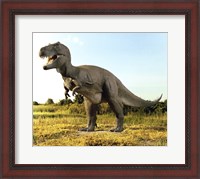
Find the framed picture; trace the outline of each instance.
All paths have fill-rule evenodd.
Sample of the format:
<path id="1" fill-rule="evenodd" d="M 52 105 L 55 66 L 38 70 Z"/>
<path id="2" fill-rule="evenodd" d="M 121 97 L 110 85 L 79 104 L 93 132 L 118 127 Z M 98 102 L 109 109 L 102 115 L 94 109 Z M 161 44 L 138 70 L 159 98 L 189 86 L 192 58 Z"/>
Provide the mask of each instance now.
<path id="1" fill-rule="evenodd" d="M 74 178 L 101 177 L 111 178 L 124 177 L 181 177 L 191 178 L 200 176 L 198 167 L 199 159 L 199 146 L 197 138 L 199 137 L 198 110 L 198 64 L 199 26 L 198 21 L 199 1 L 159 1 L 155 2 L 151 1 L 146 2 L 128 1 L 124 2 L 116 1 L 79 1 L 75 2 L 69 1 L 35 1 L 25 2 L 5 1 L 1 2 L 2 10 L 2 61 L 1 72 L 2 76 L 1 101 L 2 118 L 1 123 L 2 177 L 70 177 Z M 127 113 L 140 114 L 140 118 L 134 120 L 124 116 L 124 128 L 117 126 L 113 133 L 108 130 L 114 124 L 107 119 L 93 132 L 86 132 L 92 128 L 89 121 L 88 128 L 83 132 L 77 131 L 78 127 L 83 127 L 88 122 L 83 119 L 82 111 L 78 119 L 74 116 L 81 110 L 83 105 L 69 104 L 63 108 L 63 103 L 70 103 L 69 99 L 61 100 L 64 96 L 63 81 L 59 74 L 60 72 L 66 85 L 66 78 L 60 69 L 45 71 L 54 61 L 62 56 L 61 52 L 52 55 L 52 51 L 47 53 L 43 50 L 55 45 L 70 50 L 70 62 L 76 66 L 87 64 L 99 66 L 112 72 L 106 73 L 108 83 L 108 76 L 116 75 L 130 90 L 135 89 L 137 95 L 143 97 L 148 100 L 152 100 L 162 94 L 162 106 L 149 119 L 148 115 L 141 117 L 142 110 L 126 108 Z M 99 91 L 99 85 L 91 85 L 90 81 L 84 86 L 81 81 L 84 75 L 74 79 L 69 75 L 71 81 L 67 85 L 73 85 L 78 89 L 74 93 L 84 91 L 85 86 L 91 91 Z M 101 68 L 100 76 L 96 75 L 98 67 L 90 66 L 89 69 L 95 68 L 90 78 L 86 79 L 92 79 L 96 76 L 103 78 L 104 72 Z M 39 58 L 48 56 L 48 63 L 43 68 L 44 60 Z M 114 108 L 117 117 L 120 108 Z M 85 67 L 72 67 L 80 70 L 89 66 Z M 99 108 L 98 113 L 107 113 Z M 109 110 L 108 106 L 102 106 L 103 109 Z M 114 118 L 113 116 L 106 114 L 108 118 Z M 148 114 L 152 109 L 145 109 Z M 52 120 L 59 115 L 59 120 Z M 104 118 L 105 114 L 97 117 Z M 110 98 L 109 103 L 113 106 Z M 44 127 L 48 125 L 48 129 Z"/>

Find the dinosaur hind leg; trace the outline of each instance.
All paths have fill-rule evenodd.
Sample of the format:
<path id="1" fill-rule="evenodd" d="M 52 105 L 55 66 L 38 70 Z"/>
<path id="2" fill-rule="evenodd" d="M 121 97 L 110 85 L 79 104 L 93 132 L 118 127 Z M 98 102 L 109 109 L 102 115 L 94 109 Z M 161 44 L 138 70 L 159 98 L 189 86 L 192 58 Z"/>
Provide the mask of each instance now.
<path id="1" fill-rule="evenodd" d="M 83 128 L 79 130 L 82 131 L 94 131 L 95 127 L 97 126 L 96 123 L 96 118 L 97 120 L 96 114 L 98 107 L 98 105 L 96 104 L 94 104 L 86 98 L 84 98 L 85 107 L 88 120 L 88 126 L 87 128 Z"/>
<path id="2" fill-rule="evenodd" d="M 115 84 L 115 80 L 108 80 L 106 83 L 107 99 L 109 104 L 111 108 L 115 114 L 116 115 L 116 119 L 117 125 L 115 129 L 112 129 L 109 131 L 114 132 L 119 132 L 123 131 L 123 125 L 124 117 L 123 108 L 123 104 L 121 99 L 118 94 L 118 87 L 116 83 Z"/>
<path id="3" fill-rule="evenodd" d="M 117 125 L 115 129 L 112 129 L 109 131 L 114 132 L 119 132 L 123 131 L 123 122 L 124 120 L 123 107 L 122 103 L 118 100 L 114 99 L 114 100 L 109 101 L 109 104 L 114 113 L 115 113 L 116 117 L 116 121 Z"/>

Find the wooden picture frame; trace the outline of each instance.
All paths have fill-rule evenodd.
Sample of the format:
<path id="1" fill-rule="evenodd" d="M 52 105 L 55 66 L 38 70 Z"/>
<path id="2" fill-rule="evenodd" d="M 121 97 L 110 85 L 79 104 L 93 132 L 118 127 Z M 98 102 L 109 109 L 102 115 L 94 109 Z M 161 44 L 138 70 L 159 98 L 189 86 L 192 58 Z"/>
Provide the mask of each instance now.
<path id="1" fill-rule="evenodd" d="M 200 133 L 198 105 L 199 89 L 198 82 L 198 76 L 199 42 L 199 19 L 198 15 L 199 11 L 199 0 L 192 1 L 188 0 L 175 0 L 160 1 L 162 0 L 141 2 L 137 1 L 79 1 L 55 1 L 47 0 L 41 1 L 37 0 L 27 1 L 17 1 L 11 0 L 1 2 L 2 16 L 2 42 L 1 44 L 2 54 L 0 70 L 1 74 L 1 104 L 0 102 L 1 110 L 0 131 L 1 143 L 1 173 L 3 178 L 16 177 L 72 177 L 76 178 L 99 177 L 111 177 L 115 178 L 120 177 L 177 177 L 196 178 L 200 177 L 199 162 L 199 153 L 200 147 L 198 138 Z M 15 96 L 15 37 L 15 15 L 104 15 L 184 15 L 186 20 L 185 33 L 186 44 L 185 51 L 185 82 L 186 84 L 185 89 L 186 93 L 185 98 L 185 112 L 186 116 L 185 125 L 185 164 L 99 164 L 28 164 L 15 164 Z"/>

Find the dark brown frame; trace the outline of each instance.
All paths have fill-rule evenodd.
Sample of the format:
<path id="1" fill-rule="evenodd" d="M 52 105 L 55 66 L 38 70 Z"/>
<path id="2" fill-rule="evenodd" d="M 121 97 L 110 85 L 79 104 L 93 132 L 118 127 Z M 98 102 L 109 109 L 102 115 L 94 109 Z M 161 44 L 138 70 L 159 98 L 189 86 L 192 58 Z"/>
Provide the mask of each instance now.
<path id="1" fill-rule="evenodd" d="M 14 177 L 18 178 L 25 177 L 74 177 L 79 178 L 98 177 L 115 178 L 120 177 L 124 178 L 129 177 L 168 177 L 196 178 L 200 177 L 199 157 L 200 145 L 197 140 L 200 135 L 200 128 L 198 118 L 198 113 L 200 117 L 198 110 L 198 92 L 199 88 L 198 83 L 198 75 L 200 74 L 198 68 L 198 58 L 200 57 L 198 40 L 200 35 L 199 31 L 198 16 L 200 4 L 198 0 L 150 0 L 142 1 L 130 0 L 122 1 L 116 0 L 106 1 L 102 0 L 96 1 L 70 1 L 33 0 L 25 1 L 3 0 L 0 4 L 1 5 L 2 15 L 1 23 L 2 31 L 1 35 L 2 41 L 0 48 L 2 53 L 0 68 L 0 78 L 1 82 L 0 95 L 0 136 L 1 152 L 0 177 L 4 178 Z M 186 163 L 181 165 L 169 164 L 161 165 L 163 164 L 147 165 L 128 164 L 122 165 L 118 164 L 112 165 L 105 164 L 87 165 L 82 165 L 78 164 L 74 165 L 62 165 L 46 164 L 42 165 L 24 164 L 15 164 L 15 62 L 15 15 L 45 15 L 61 15 L 65 14 L 82 15 L 105 15 L 109 14 L 116 15 L 178 15 L 185 15 L 186 19 L 186 45 L 185 62 L 186 66 L 185 70 L 186 74 L 185 79 L 186 84 L 185 88 L 186 94 L 186 99 L 185 103 L 186 109 L 186 128 L 185 139 Z"/>

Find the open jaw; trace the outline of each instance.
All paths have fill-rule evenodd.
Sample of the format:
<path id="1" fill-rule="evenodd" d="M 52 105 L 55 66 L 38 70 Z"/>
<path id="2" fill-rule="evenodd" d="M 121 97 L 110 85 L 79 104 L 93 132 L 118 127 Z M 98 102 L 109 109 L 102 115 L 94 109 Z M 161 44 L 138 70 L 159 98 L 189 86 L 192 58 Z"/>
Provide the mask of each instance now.
<path id="1" fill-rule="evenodd" d="M 54 55 L 50 56 L 39 56 L 42 58 L 46 60 L 47 61 L 45 65 L 43 67 L 44 71 L 45 70 L 53 68 L 54 65 L 53 64 L 55 61 L 56 60 L 59 58 L 59 55 Z"/>
<path id="2" fill-rule="evenodd" d="M 54 55 L 52 56 L 42 56 L 41 58 L 45 59 L 46 60 L 47 58 L 47 62 L 46 65 L 52 64 L 54 60 L 55 61 L 58 57 L 58 55 Z"/>

